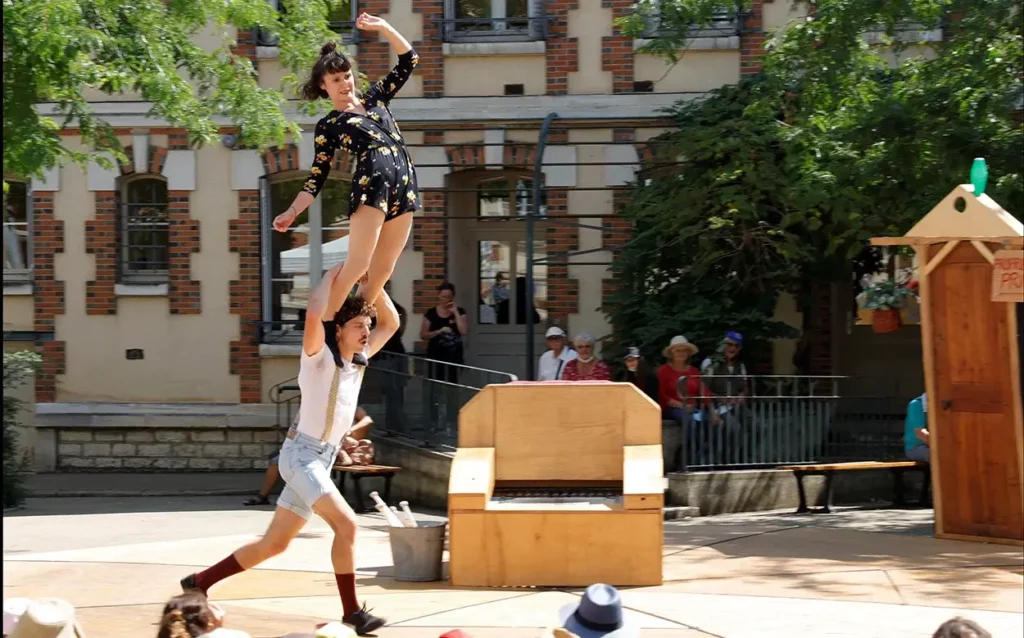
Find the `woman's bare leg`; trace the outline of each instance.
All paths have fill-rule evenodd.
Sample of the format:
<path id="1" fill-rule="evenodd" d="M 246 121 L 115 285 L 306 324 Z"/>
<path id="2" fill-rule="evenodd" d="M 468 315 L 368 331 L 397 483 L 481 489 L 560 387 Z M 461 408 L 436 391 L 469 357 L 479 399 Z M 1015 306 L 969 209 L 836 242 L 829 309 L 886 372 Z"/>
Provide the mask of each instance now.
<path id="1" fill-rule="evenodd" d="M 414 213 L 406 213 L 385 223 L 381 229 L 378 241 L 368 268 L 368 280 L 365 285 L 360 286 L 358 294 L 369 302 L 374 303 L 379 296 L 385 284 L 391 276 L 395 266 L 407 242 L 413 223 Z"/>
<path id="2" fill-rule="evenodd" d="M 374 254 L 383 233 L 382 228 L 385 216 L 382 210 L 362 204 L 350 217 L 350 227 L 347 258 L 335 281 L 331 296 L 332 301 L 337 299 L 343 302 L 359 279 L 368 271 Z"/>

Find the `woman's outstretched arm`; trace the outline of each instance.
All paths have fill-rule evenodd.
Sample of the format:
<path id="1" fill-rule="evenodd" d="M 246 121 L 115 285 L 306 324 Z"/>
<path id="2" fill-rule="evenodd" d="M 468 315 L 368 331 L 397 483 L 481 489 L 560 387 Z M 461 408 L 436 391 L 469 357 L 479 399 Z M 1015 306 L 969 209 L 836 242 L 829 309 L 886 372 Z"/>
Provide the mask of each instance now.
<path id="1" fill-rule="evenodd" d="M 385 77 L 372 84 L 365 95 L 365 101 L 368 107 L 376 102 L 389 103 L 408 80 L 419 60 L 418 56 L 409 43 L 401 34 L 383 19 L 363 13 L 357 21 L 357 28 L 382 33 L 399 57 L 397 63 Z"/>
<path id="2" fill-rule="evenodd" d="M 366 13 L 362 13 L 357 19 L 356 24 L 356 28 L 363 30 L 380 32 L 388 41 L 397 55 L 402 55 L 412 50 L 411 46 L 405 38 L 385 20 L 379 17 L 370 15 Z"/>

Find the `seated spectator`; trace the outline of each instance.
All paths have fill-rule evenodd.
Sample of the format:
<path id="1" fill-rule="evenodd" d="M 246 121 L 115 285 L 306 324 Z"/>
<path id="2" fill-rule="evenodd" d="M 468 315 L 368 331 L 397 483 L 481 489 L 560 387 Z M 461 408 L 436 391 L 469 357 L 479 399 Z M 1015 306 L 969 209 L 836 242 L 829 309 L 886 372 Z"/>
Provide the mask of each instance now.
<path id="1" fill-rule="evenodd" d="M 578 354 L 577 358 L 566 363 L 562 376 L 563 381 L 581 381 L 596 380 L 611 381 L 611 375 L 609 367 L 602 361 L 596 358 L 594 351 L 595 339 L 587 333 L 581 333 L 574 340 L 574 345 Z"/>
<path id="2" fill-rule="evenodd" d="M 619 593 L 615 587 L 604 584 L 594 584 L 587 587 L 578 603 L 570 603 L 562 607 L 559 612 L 560 628 L 550 630 L 545 634 L 545 638 L 637 638 L 640 634 L 640 626 L 638 620 L 631 611 L 624 608 Z"/>
<path id="3" fill-rule="evenodd" d="M 689 448 L 688 458 L 679 460 L 703 465 L 707 436 L 702 436 L 702 430 L 697 425 L 703 421 L 702 405 L 707 408 L 712 424 L 717 426 L 720 422 L 718 415 L 711 407 L 711 395 L 702 382 L 700 372 L 690 362 L 690 357 L 699 350 L 682 335 L 672 337 L 671 343 L 663 350 L 663 356 L 668 360 L 657 370 L 658 386 L 658 401 L 662 408 L 664 417 L 677 422 L 683 429 L 683 440 Z M 683 397 L 680 393 L 680 388 L 684 388 Z"/>
<path id="4" fill-rule="evenodd" d="M 992 634 L 981 627 L 976 623 L 968 619 L 960 617 L 956 617 L 947 621 L 940 626 L 933 635 L 933 638 L 992 638 Z"/>
<path id="5" fill-rule="evenodd" d="M 5 638 L 40 638 L 45 637 L 68 638 L 85 638 L 85 634 L 76 620 L 74 607 L 67 601 L 54 598 L 24 599 L 4 600 L 3 634 Z"/>
<path id="6" fill-rule="evenodd" d="M 367 465 L 372 464 L 375 453 L 372 442 L 366 436 L 374 421 L 361 407 L 357 407 L 353 424 L 349 431 L 343 436 L 341 449 L 338 454 L 337 462 L 342 465 Z"/>
<path id="7" fill-rule="evenodd" d="M 701 365 L 701 373 L 705 384 L 721 405 L 726 405 L 732 408 L 744 405 L 749 394 L 749 382 L 745 365 L 740 361 L 739 357 L 743 344 L 743 335 L 737 332 L 731 331 L 726 334 L 721 344 L 719 354 L 705 358 Z"/>
<path id="8" fill-rule="evenodd" d="M 658 400 L 657 380 L 649 370 L 637 347 L 630 347 L 624 359 L 624 370 L 618 380 L 631 383 L 657 403 Z"/>
<path id="9" fill-rule="evenodd" d="M 356 464 L 360 465 L 371 464 L 373 457 L 372 443 L 365 438 L 373 421 L 361 407 L 357 407 L 355 415 L 355 423 L 343 441 L 344 445 L 338 456 L 338 462 L 344 465 Z M 271 456 L 269 464 L 265 473 L 263 483 L 257 496 L 242 502 L 246 506 L 269 505 L 269 496 L 280 476 L 278 466 L 280 452 L 278 448 Z M 298 411 L 293 420 L 292 427 L 297 427 L 299 419 Z M 356 463 L 355 458 L 369 461 Z"/>
<path id="10" fill-rule="evenodd" d="M 566 347 L 566 332 L 557 326 L 551 326 L 545 333 L 548 350 L 539 357 L 537 381 L 550 381 L 562 379 L 565 367 L 570 361 L 577 358 L 576 350 Z"/>
<path id="11" fill-rule="evenodd" d="M 223 628 L 225 614 L 221 608 L 209 602 L 206 596 L 199 592 L 190 592 L 170 599 L 165 605 L 159 625 L 157 638 L 252 638 L 248 633 Z"/>
<path id="12" fill-rule="evenodd" d="M 926 393 L 909 402 L 905 423 L 905 450 L 907 458 L 914 461 L 930 462 L 929 433 L 927 426 L 927 406 Z"/>

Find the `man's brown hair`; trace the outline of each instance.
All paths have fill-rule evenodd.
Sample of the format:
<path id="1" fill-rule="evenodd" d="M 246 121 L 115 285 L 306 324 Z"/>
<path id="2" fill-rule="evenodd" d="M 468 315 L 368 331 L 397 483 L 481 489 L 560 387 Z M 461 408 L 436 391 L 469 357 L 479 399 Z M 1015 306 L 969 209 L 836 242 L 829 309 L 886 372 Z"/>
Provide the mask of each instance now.
<path id="1" fill-rule="evenodd" d="M 369 303 L 363 298 L 356 296 L 349 296 L 334 316 L 333 321 L 337 327 L 342 327 L 348 322 L 355 318 L 364 316 L 372 319 L 376 318 L 376 310 L 373 305 Z"/>

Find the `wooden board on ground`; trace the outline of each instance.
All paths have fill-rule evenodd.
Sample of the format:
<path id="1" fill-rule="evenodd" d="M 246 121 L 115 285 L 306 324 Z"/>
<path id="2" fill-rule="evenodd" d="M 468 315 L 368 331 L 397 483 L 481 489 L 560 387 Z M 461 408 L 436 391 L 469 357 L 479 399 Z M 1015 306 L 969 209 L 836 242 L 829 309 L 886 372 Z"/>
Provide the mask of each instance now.
<path id="1" fill-rule="evenodd" d="M 915 461 L 889 461 L 885 462 L 867 461 L 861 462 L 848 462 L 821 464 L 801 465 L 790 465 L 777 467 L 778 470 L 799 471 L 840 471 L 863 470 L 904 468 L 917 467 L 927 465 L 926 463 Z"/>
<path id="2" fill-rule="evenodd" d="M 357 474 L 378 474 L 395 473 L 400 472 L 402 468 L 393 466 L 373 465 L 345 465 L 335 464 L 332 470 Z"/>

